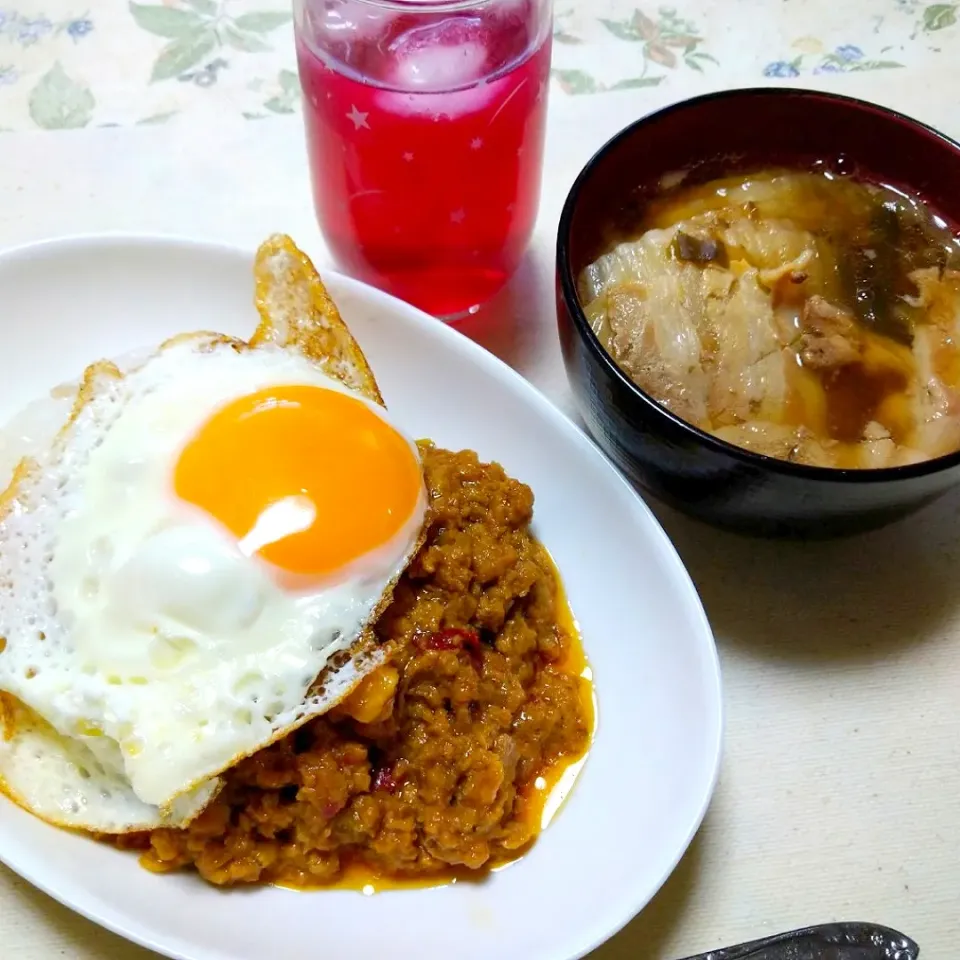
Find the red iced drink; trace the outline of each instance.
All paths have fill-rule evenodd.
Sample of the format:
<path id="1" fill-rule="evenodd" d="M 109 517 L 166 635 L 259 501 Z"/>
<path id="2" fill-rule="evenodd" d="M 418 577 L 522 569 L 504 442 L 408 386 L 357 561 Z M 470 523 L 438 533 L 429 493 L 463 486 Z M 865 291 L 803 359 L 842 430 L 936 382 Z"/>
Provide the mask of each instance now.
<path id="1" fill-rule="evenodd" d="M 407 2 L 403 0 L 302 0 L 297 16 L 297 41 L 309 154 L 318 220 L 335 257 L 347 271 L 441 317 L 454 318 L 471 311 L 490 298 L 514 272 L 528 243 L 538 208 L 550 59 L 550 0 L 483 0 L 479 2 Z"/>

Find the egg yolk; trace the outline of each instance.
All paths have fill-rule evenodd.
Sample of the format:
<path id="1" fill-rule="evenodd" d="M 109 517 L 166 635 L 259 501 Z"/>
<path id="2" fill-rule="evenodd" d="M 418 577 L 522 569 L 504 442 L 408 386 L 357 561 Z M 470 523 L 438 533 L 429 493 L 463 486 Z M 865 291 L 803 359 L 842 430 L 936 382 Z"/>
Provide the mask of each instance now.
<path id="1" fill-rule="evenodd" d="M 290 574 L 315 578 L 329 575 L 390 541 L 403 528 L 417 506 L 423 486 L 420 464 L 409 442 L 364 402 L 350 395 L 321 387 L 296 385 L 269 388 L 237 399 L 216 412 L 186 444 L 174 469 L 174 490 L 181 499 L 203 509 L 235 534 L 246 553 L 254 553 Z"/>

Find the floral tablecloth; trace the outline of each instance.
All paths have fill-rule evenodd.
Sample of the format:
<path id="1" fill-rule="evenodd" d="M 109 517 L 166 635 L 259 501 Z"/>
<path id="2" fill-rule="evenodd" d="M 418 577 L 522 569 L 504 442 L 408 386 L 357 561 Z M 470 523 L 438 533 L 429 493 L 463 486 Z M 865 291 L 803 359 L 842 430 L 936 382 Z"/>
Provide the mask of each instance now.
<path id="1" fill-rule="evenodd" d="M 596 952 L 594 960 L 667 960 L 795 926 L 838 919 L 870 919 L 899 927 L 920 940 L 925 960 L 957 960 L 960 770 L 960 601 L 960 499 L 953 497 L 898 526 L 866 538 L 821 545 L 765 544 L 721 534 L 661 511 L 661 518 L 702 594 L 721 652 L 727 710 L 725 754 L 721 779 L 703 829 L 661 893 L 628 928 Z M 327 257 L 310 201 L 288 0 L 0 0 L 0 248 L 69 233 L 111 231 L 172 233 L 253 246 L 274 229 L 290 232 L 325 269 Z M 877 100 L 960 136 L 960 0 L 676 0 L 668 5 L 622 0 L 556 0 L 555 50 L 542 207 L 529 257 L 499 303 L 497 321 L 463 330 L 513 365 L 564 411 L 575 416 L 557 344 L 552 287 L 556 225 L 564 195 L 581 167 L 604 140 L 646 111 L 700 92 L 743 85 L 803 85 Z M 154 960 L 154 955 L 92 925 L 0 867 L 0 960 Z"/>
<path id="2" fill-rule="evenodd" d="M 0 0 L 0 131 L 162 123 L 213 101 L 250 120 L 296 112 L 299 96 L 292 45 L 290 0 L 171 0 L 135 2 L 116 0 Z M 871 3 L 802 0 L 676 0 L 671 5 L 638 4 L 629 0 L 557 0 L 553 78 L 557 91 L 569 96 L 591 96 L 613 91 L 668 87 L 683 73 L 701 73 L 705 82 L 761 83 L 766 78 L 789 78 L 868 71 L 902 71 L 904 76 L 960 54 L 960 3 L 916 0 L 875 0 Z"/>

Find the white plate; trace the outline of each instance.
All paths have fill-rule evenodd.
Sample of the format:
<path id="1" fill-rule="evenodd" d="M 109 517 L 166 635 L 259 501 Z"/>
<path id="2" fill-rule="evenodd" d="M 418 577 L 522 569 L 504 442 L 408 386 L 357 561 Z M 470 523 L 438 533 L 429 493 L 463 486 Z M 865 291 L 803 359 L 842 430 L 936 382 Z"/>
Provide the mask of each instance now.
<path id="1" fill-rule="evenodd" d="M 410 433 L 452 448 L 471 447 L 533 486 L 537 532 L 559 564 L 594 672 L 600 713 L 596 741 L 580 780 L 560 814 L 526 858 L 483 883 L 365 896 L 349 891 L 297 893 L 271 887 L 221 892 L 188 873 L 156 877 L 140 868 L 134 856 L 45 825 L 0 797 L 0 861 L 63 903 L 123 936 L 179 960 L 299 960 L 384 957 L 424 960 L 564 960 L 581 956 L 613 934 L 649 901 L 677 863 L 703 818 L 715 784 L 720 759 L 721 717 L 720 676 L 714 641 L 691 581 L 668 540 L 648 510 L 586 437 L 523 379 L 471 341 L 415 309 L 350 279 L 328 273 L 328 286 L 372 364 L 388 405 Z M 55 384 L 73 377 L 92 359 L 121 354 L 184 330 L 211 329 L 246 337 L 255 326 L 250 253 L 170 238 L 74 238 L 22 248 L 0 257 L 0 301 L 3 313 L 0 416 L 8 415 Z"/>

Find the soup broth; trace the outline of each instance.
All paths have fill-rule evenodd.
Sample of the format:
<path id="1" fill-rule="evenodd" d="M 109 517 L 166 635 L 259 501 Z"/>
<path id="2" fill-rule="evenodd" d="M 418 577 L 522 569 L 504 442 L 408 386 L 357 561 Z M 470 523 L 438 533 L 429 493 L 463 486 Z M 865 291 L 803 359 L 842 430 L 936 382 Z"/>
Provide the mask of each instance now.
<path id="1" fill-rule="evenodd" d="M 611 356 L 635 383 L 675 414 L 719 438 L 758 453 L 817 466 L 840 468 L 882 468 L 918 462 L 960 450 L 960 240 L 946 223 L 917 198 L 820 167 L 812 170 L 767 170 L 667 189 L 649 203 L 635 233 L 595 261 L 580 277 L 580 298 L 592 327 Z"/>

